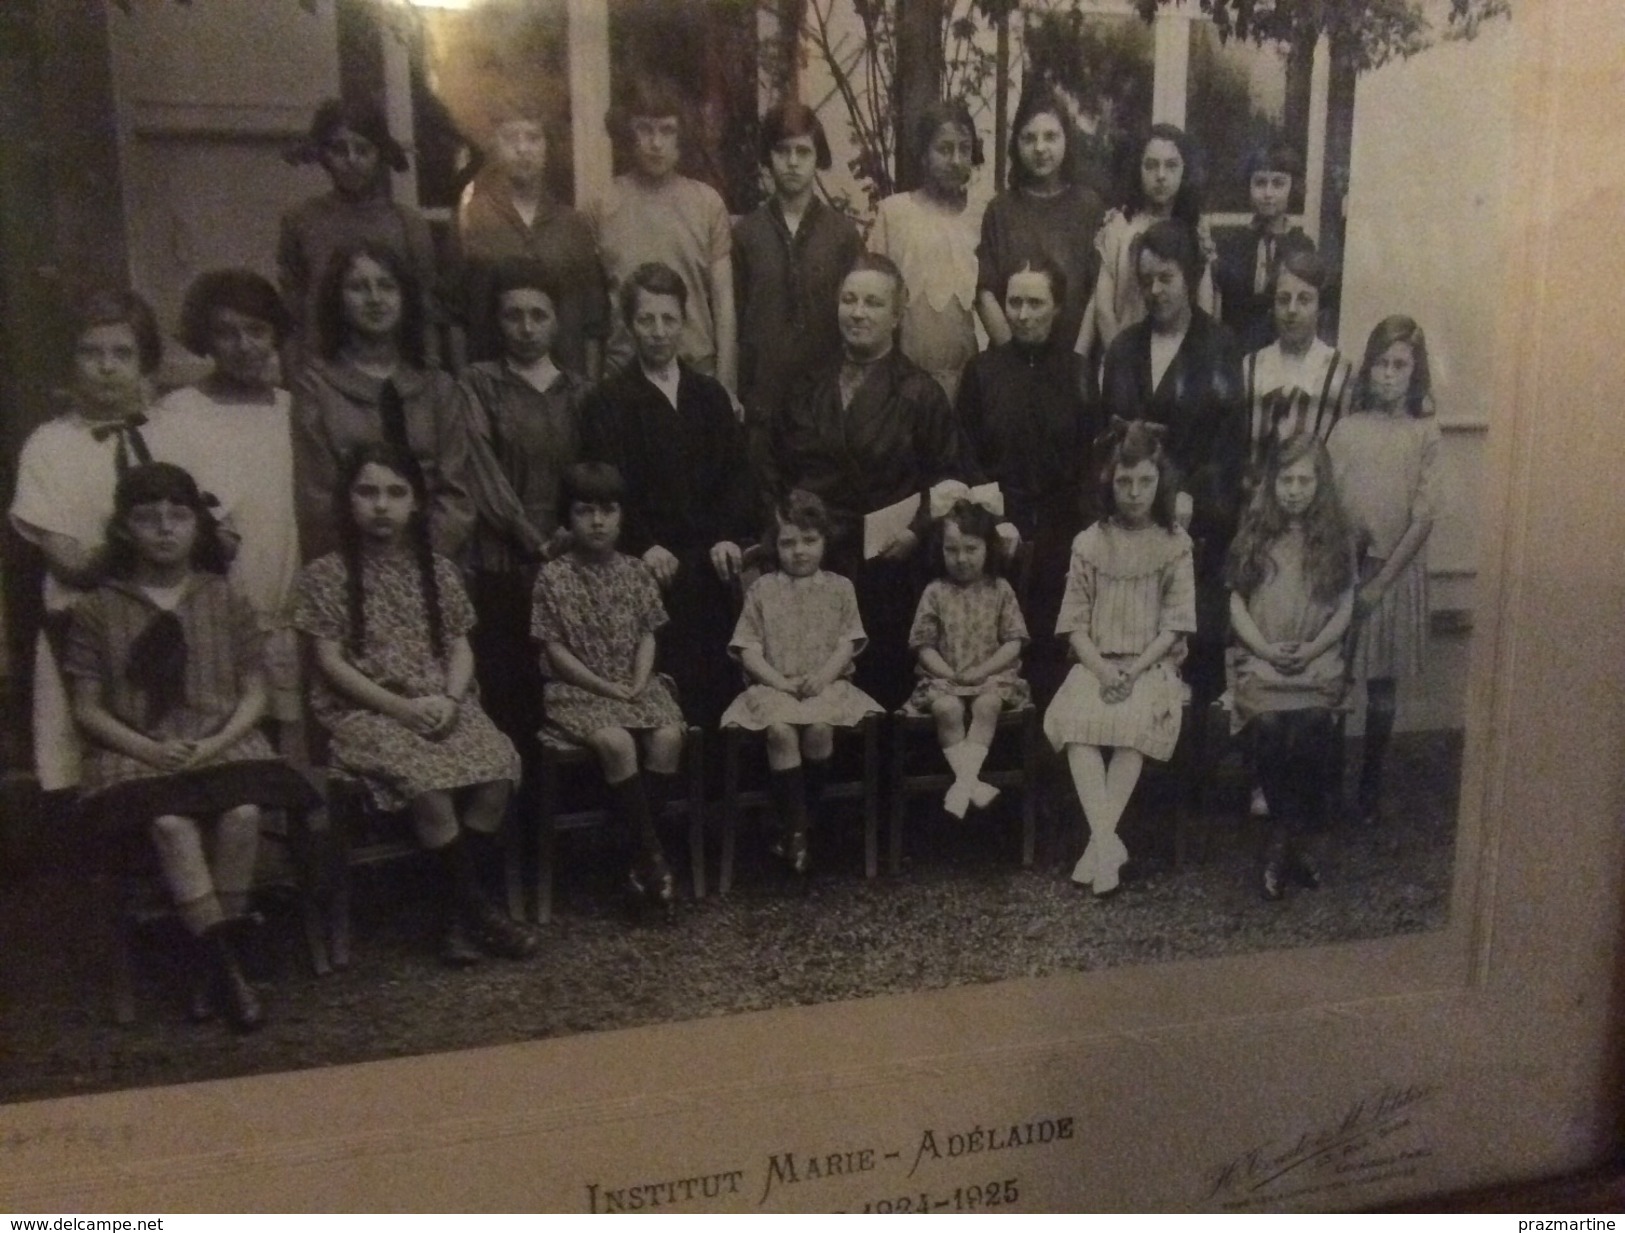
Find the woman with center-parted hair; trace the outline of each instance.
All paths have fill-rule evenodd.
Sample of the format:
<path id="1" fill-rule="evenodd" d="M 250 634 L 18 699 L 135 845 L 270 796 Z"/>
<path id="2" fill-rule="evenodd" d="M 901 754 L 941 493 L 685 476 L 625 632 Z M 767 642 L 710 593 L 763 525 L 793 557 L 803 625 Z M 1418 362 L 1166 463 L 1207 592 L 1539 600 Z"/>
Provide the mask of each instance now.
<path id="1" fill-rule="evenodd" d="M 384 441 L 412 455 L 423 473 L 427 490 L 429 531 L 435 552 L 460 561 L 473 525 L 474 512 L 468 489 L 469 448 L 466 422 L 456 381 L 446 372 L 424 367 L 424 320 L 415 275 L 401 258 L 389 248 L 365 242 L 336 252 L 324 275 L 318 302 L 321 352 L 300 371 L 293 386 L 294 471 L 296 510 L 303 558 L 308 561 L 334 550 L 339 540 L 332 519 L 332 500 L 342 459 L 361 443 Z"/>
<path id="2" fill-rule="evenodd" d="M 778 498 L 799 487 L 816 494 L 828 505 L 833 524 L 829 556 L 830 568 L 853 579 L 872 646 L 857 666 L 859 686 L 889 708 L 899 705 L 912 687 L 912 665 L 906 642 L 914 601 L 926 577 L 917 549 L 928 521 L 929 502 L 924 500 L 912 526 L 878 548 L 878 556 L 864 560 L 864 517 L 918 493 L 923 497 L 933 483 L 962 475 L 959 437 L 947 398 L 933 377 L 899 351 L 897 333 L 909 292 L 895 263 L 877 253 L 862 255 L 842 282 L 837 318 L 843 341 L 841 357 L 785 399 L 770 428 L 771 494 Z"/>
<path id="3" fill-rule="evenodd" d="M 626 482 L 621 551 L 640 558 L 659 582 L 671 621 L 660 637 L 660 667 L 676 680 L 685 710 L 700 722 L 713 723 L 731 698 L 734 676 L 726 660 L 726 638 L 733 621 L 728 585 L 741 568 L 741 544 L 754 537 L 757 506 L 746 461 L 744 437 L 726 388 L 679 357 L 691 305 L 683 278 L 668 266 L 651 262 L 632 271 L 619 292 L 622 324 L 635 343 L 634 361 L 591 393 L 581 411 L 581 460 L 614 464 Z"/>

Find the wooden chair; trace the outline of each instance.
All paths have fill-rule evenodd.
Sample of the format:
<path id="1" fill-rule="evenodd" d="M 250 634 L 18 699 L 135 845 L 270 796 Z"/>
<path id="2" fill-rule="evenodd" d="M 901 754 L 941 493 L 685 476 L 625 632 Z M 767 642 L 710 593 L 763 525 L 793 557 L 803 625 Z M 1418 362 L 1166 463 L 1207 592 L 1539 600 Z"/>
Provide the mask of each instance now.
<path id="1" fill-rule="evenodd" d="M 90 873 L 90 900 L 101 907 L 105 965 L 116 1022 L 125 1026 L 136 1019 L 135 972 L 135 932 L 144 921 L 173 914 L 167 898 L 158 885 L 158 857 L 144 828 L 131 828 L 111 838 L 98 854 Z M 289 883 L 257 883 L 255 889 L 282 884 L 291 885 L 297 901 L 304 942 L 314 975 L 326 975 L 332 970 L 331 954 L 320 904 L 322 861 L 310 811 L 302 810 L 268 811 L 266 820 L 280 816 L 286 823 L 281 829 L 262 823 L 261 837 L 286 846 Z"/>
<path id="2" fill-rule="evenodd" d="M 941 796 L 954 781 L 935 740 L 928 742 L 919 739 L 921 734 L 935 734 L 935 718 L 899 712 L 892 717 L 893 743 L 889 838 L 889 870 L 894 876 L 900 873 L 909 801 L 924 795 Z M 1030 705 L 1000 715 L 995 732 L 995 746 L 1011 744 L 1008 738 L 1000 743 L 999 736 L 1015 732 L 1019 753 L 1013 765 L 996 766 L 993 750 L 981 775 L 983 781 L 1001 789 L 1018 791 L 1021 798 L 1019 815 L 1021 863 L 1025 869 L 1034 863 L 1037 827 L 1037 795 L 1043 751 L 1043 739 L 1038 709 Z M 924 752 L 928 744 L 933 769 L 910 769 L 910 754 L 914 751 Z"/>
<path id="3" fill-rule="evenodd" d="M 808 801 L 809 806 L 832 801 L 861 800 L 865 834 L 865 877 L 874 878 L 878 871 L 879 795 L 879 737 L 882 715 L 870 714 L 854 728 L 835 728 L 837 745 L 854 737 L 861 743 L 861 771 L 858 778 L 825 782 L 817 801 Z M 741 788 L 741 762 L 744 751 L 759 735 L 740 727 L 724 727 L 722 733 L 724 744 L 724 780 L 721 863 L 719 873 L 719 894 L 726 894 L 732 889 L 739 820 L 746 810 L 765 811 L 773 806 L 769 790 Z"/>
<path id="4" fill-rule="evenodd" d="M 328 767 L 323 773 L 327 811 L 325 837 L 325 909 L 332 966 L 342 969 L 349 965 L 352 951 L 352 921 L 351 910 L 353 871 L 359 867 L 415 858 L 423 852 L 404 811 L 383 811 L 373 806 L 364 781 L 340 768 Z M 502 828 L 505 891 L 509 913 L 517 919 L 523 919 L 524 904 L 519 828 L 511 806 Z"/>
<path id="5" fill-rule="evenodd" d="M 538 786 L 536 828 L 536 922 L 545 924 L 551 919 L 556 841 L 559 833 L 613 823 L 613 815 L 603 802 L 572 810 L 560 809 L 561 781 L 571 768 L 586 767 L 601 783 L 596 756 L 590 750 L 546 729 L 537 735 Z M 704 834 L 703 734 L 700 728 L 690 725 L 685 732 L 682 767 L 688 777 L 686 798 L 669 805 L 685 817 L 694 899 L 703 899 L 706 893 Z"/>

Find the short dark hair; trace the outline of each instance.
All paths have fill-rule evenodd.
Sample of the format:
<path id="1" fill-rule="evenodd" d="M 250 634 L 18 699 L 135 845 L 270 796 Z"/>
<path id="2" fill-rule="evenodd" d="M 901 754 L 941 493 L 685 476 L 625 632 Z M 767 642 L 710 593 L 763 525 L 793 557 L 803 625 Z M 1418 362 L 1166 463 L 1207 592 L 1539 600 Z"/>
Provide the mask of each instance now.
<path id="1" fill-rule="evenodd" d="M 1185 278 L 1188 293 L 1194 305 L 1203 267 L 1203 260 L 1198 239 L 1193 228 L 1180 220 L 1166 219 L 1154 223 L 1133 242 L 1134 265 L 1137 273 L 1141 253 L 1150 253 L 1163 260 L 1175 262 L 1180 268 Z"/>
<path id="2" fill-rule="evenodd" d="M 1020 273 L 1036 273 L 1047 278 L 1052 296 L 1058 307 L 1067 299 L 1068 279 L 1060 265 L 1046 254 L 1034 252 L 1020 257 L 1010 270 L 1005 282 L 1004 293 L 1008 293 L 1009 279 Z"/>
<path id="3" fill-rule="evenodd" d="M 260 274 L 245 268 L 228 268 L 208 271 L 197 277 L 188 288 L 183 301 L 178 336 L 183 345 L 195 355 L 210 355 L 213 315 L 217 309 L 230 309 L 269 325 L 278 346 L 284 341 L 292 325 L 286 306 L 273 285 Z"/>
<path id="4" fill-rule="evenodd" d="M 984 151 L 982 142 L 968 108 L 962 100 L 937 100 L 926 105 L 916 117 L 910 131 L 913 142 L 912 154 L 916 165 L 923 166 L 930 144 L 937 133 L 944 125 L 953 124 L 963 128 L 970 137 L 972 145 L 972 166 L 981 166 L 984 161 Z"/>
<path id="5" fill-rule="evenodd" d="M 315 109 L 305 140 L 287 155 L 287 161 L 295 165 L 320 162 L 323 148 L 341 128 L 348 128 L 373 144 L 380 154 L 380 167 L 402 172 L 408 169 L 409 161 L 405 150 L 389 131 L 387 113 L 376 100 L 361 98 L 331 98 L 324 101 Z"/>
<path id="6" fill-rule="evenodd" d="M 402 314 L 398 335 L 401 353 L 413 365 L 420 367 L 424 364 L 426 329 L 422 285 L 416 273 L 404 257 L 391 246 L 371 240 L 345 246 L 334 253 L 322 275 L 317 298 L 317 323 L 321 354 L 328 359 L 336 359 L 348 338 L 349 328 L 343 313 L 343 284 L 355 262 L 364 257 L 374 261 L 387 270 L 400 286 L 402 298 Z"/>
<path id="7" fill-rule="evenodd" d="M 122 288 L 101 287 L 91 289 L 76 300 L 70 310 L 71 336 L 75 344 L 92 328 L 111 325 L 128 325 L 136 343 L 139 368 L 143 375 L 149 375 L 157 370 L 162 358 L 162 341 L 155 313 L 148 302 L 136 292 Z"/>
<path id="8" fill-rule="evenodd" d="M 1114 479 L 1118 468 L 1135 466 L 1144 461 L 1151 461 L 1158 469 L 1158 487 L 1152 510 L 1153 520 L 1168 530 L 1175 526 L 1175 506 L 1179 481 L 1177 468 L 1165 445 L 1166 426 L 1143 420 L 1126 421 L 1114 417 L 1112 424 L 1095 443 L 1095 455 L 1105 459 L 1099 475 L 1099 508 L 1109 516 L 1116 514 Z"/>
<path id="9" fill-rule="evenodd" d="M 680 146 L 688 135 L 689 123 L 687 101 L 675 85 L 663 76 L 639 75 L 606 115 L 605 127 L 615 145 L 624 146 L 632 140 L 632 120 L 639 117 L 648 118 L 674 117 L 678 120 Z"/>
<path id="10" fill-rule="evenodd" d="M 1292 176 L 1296 185 L 1301 184 L 1304 173 L 1304 161 L 1295 146 L 1281 138 L 1276 138 L 1252 148 L 1247 155 L 1244 166 L 1245 176 L 1249 181 L 1254 174 L 1265 171 L 1280 172 Z"/>
<path id="11" fill-rule="evenodd" d="M 938 577 L 946 574 L 945 546 L 946 526 L 952 522 L 963 534 L 983 540 L 986 548 L 985 572 L 992 577 L 1002 574 L 1005 563 L 1005 547 L 996 530 L 1001 519 L 986 508 L 969 500 L 961 499 L 954 504 L 947 514 L 933 522 L 930 529 L 929 552 L 929 564 Z"/>
<path id="12" fill-rule="evenodd" d="M 502 295 L 512 291 L 525 289 L 538 291 L 546 295 L 557 310 L 561 296 L 560 282 L 546 266 L 533 257 L 504 258 L 493 267 L 490 285 L 490 292 L 486 307 L 494 319 L 499 311 Z"/>
<path id="13" fill-rule="evenodd" d="M 831 152 L 822 122 L 813 108 L 801 102 L 789 101 L 774 105 L 761 120 L 759 155 L 761 165 L 770 166 L 771 155 L 778 144 L 792 137 L 812 137 L 816 154 L 816 165 L 819 170 L 828 170 L 832 164 Z"/>
<path id="14" fill-rule="evenodd" d="M 762 545 L 768 560 L 777 560 L 777 535 L 782 525 L 817 531 L 829 545 L 835 533 L 834 520 L 822 498 L 809 490 L 797 488 L 790 491 L 785 497 L 774 504 L 771 517 L 762 536 Z"/>
<path id="15" fill-rule="evenodd" d="M 611 463 L 589 461 L 573 463 L 564 469 L 560 476 L 556 514 L 560 526 L 568 527 L 571 508 L 577 502 L 599 504 L 624 502 L 626 486 L 620 470 Z"/>
<path id="16" fill-rule="evenodd" d="M 1267 291 L 1272 299 L 1276 291 L 1280 276 L 1283 272 L 1292 274 L 1324 295 L 1332 283 L 1334 275 L 1330 268 L 1317 252 L 1312 242 L 1305 237 L 1295 243 L 1282 245 L 1276 260 L 1270 270 Z"/>
<path id="17" fill-rule="evenodd" d="M 676 297 L 686 317 L 688 310 L 688 288 L 678 273 L 668 265 L 660 262 L 648 262 L 637 267 L 619 289 L 619 305 L 623 321 L 629 328 L 636 311 L 638 293 L 643 292 L 653 295 L 664 295 Z"/>
<path id="18" fill-rule="evenodd" d="M 133 575 L 137 563 L 135 546 L 124 524 L 132 510 L 141 505 L 164 501 L 190 508 L 197 518 L 197 534 L 189 563 L 195 569 L 224 575 L 229 567 L 230 555 L 221 539 L 214 498 L 200 490 L 193 476 L 180 466 L 165 462 L 151 462 L 132 467 L 119 478 L 114 495 L 114 509 L 108 525 L 105 570 L 110 577 L 127 578 Z"/>

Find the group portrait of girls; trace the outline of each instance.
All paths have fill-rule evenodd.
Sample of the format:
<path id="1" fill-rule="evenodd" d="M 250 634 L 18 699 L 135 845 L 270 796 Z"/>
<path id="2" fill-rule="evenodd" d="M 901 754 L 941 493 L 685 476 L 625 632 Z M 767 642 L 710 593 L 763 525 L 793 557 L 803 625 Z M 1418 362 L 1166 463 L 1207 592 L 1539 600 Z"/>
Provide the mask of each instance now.
<path id="1" fill-rule="evenodd" d="M 44 561 L 44 609 L 30 694 L 40 786 L 75 794 L 88 833 L 147 832 L 194 952 L 191 1014 L 254 1029 L 266 1012 L 239 959 L 262 815 L 311 804 L 310 757 L 359 780 L 378 809 L 402 812 L 437 872 L 440 958 L 455 966 L 535 954 L 536 934 L 509 917 L 487 883 L 505 818 L 530 814 L 541 740 L 587 750 L 601 772 L 621 843 L 620 885 L 636 916 L 672 917 L 678 888 L 658 831 L 694 729 L 760 732 L 772 802 L 771 851 L 804 875 L 838 733 L 897 715 L 930 717 L 948 774 L 946 820 L 988 809 L 999 793 L 982 776 L 1003 715 L 1030 710 L 1069 776 L 1088 831 L 1070 878 L 1098 899 L 1118 891 L 1130 855 L 1118 830 L 1145 766 L 1205 740 L 1209 707 L 1223 698 L 1268 825 L 1255 886 L 1270 901 L 1320 882 L 1312 846 L 1338 796 L 1338 715 L 1366 699 L 1356 814 L 1376 819 L 1400 683 L 1421 674 L 1428 634 L 1426 543 L 1436 515 L 1440 443 L 1423 328 L 1400 314 L 1377 323 L 1361 356 L 1345 356 L 1320 336 L 1334 272 L 1290 217 L 1304 174 L 1296 149 L 1266 142 L 1244 168 L 1256 217 L 1240 235 L 1214 234 L 1203 211 L 1199 150 L 1180 128 L 1158 123 L 1136 143 L 1114 200 L 1082 172 L 1073 112 L 1058 92 L 1030 87 L 1014 114 L 1009 182 L 978 218 L 968 204 L 982 143 L 963 104 L 942 101 L 912 118 L 918 188 L 886 198 L 866 230 L 819 193 L 832 153 L 818 114 L 796 101 L 769 108 L 759 127 L 766 202 L 735 220 L 713 188 L 684 174 L 690 108 L 668 83 L 647 79 L 608 118 L 627 169 L 578 212 L 547 190 L 555 116 L 517 99 L 491 117 L 447 247 L 387 187 L 408 158 L 378 107 L 348 99 L 322 105 L 296 158 L 319 164 L 332 186 L 282 217 L 273 280 L 245 268 L 205 271 L 188 289 L 175 337 L 211 366 L 197 383 L 154 397 L 162 332 L 148 303 L 128 290 L 94 290 L 78 302 L 59 409 L 24 445 L 10 519 Z"/>

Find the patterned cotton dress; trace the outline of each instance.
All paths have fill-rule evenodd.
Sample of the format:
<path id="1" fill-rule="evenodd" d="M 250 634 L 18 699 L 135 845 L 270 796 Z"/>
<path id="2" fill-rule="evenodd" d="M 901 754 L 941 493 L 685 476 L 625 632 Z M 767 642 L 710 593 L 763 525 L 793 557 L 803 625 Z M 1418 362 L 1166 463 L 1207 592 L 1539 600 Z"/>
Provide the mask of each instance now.
<path id="1" fill-rule="evenodd" d="M 1367 582 L 1379 572 L 1413 521 L 1433 521 L 1440 503 L 1442 437 L 1436 418 L 1364 410 L 1341 418 L 1327 441 L 1337 492 L 1364 548 L 1359 580 Z M 1429 632 L 1428 570 L 1426 544 L 1400 572 L 1376 609 L 1366 616 L 1360 628 L 1353 668 L 1359 680 L 1421 676 Z"/>
<path id="2" fill-rule="evenodd" d="M 867 644 L 853 585 L 847 578 L 821 570 L 807 577 L 796 578 L 781 572 L 764 573 L 749 589 L 729 648 L 736 656 L 747 647 L 758 648 L 770 665 L 790 679 L 816 672 L 827 662 L 841 641 L 853 642 L 855 655 Z M 855 726 L 868 714 L 882 710 L 877 702 L 850 682 L 850 664 L 844 675 L 814 697 L 802 699 L 764 684 L 752 684 L 726 709 L 721 724 L 759 730 L 776 723 L 799 725 L 822 723 L 845 727 Z"/>
<path id="3" fill-rule="evenodd" d="M 587 669 L 612 682 L 630 684 L 637 648 L 643 636 L 661 628 L 667 621 L 654 577 L 641 562 L 618 552 L 605 562 L 590 561 L 571 551 L 541 568 L 533 595 L 531 637 L 538 642 L 559 642 L 569 649 Z M 548 727 L 579 743 L 604 728 L 645 729 L 684 724 L 670 678 L 655 674 L 642 694 L 629 702 L 610 698 L 562 681 L 548 681 L 543 694 Z"/>
<path id="4" fill-rule="evenodd" d="M 380 809 L 401 809 L 423 794 L 501 780 L 519 781 L 520 760 L 511 741 L 496 729 L 472 694 L 463 701 L 453 731 L 438 740 L 421 737 L 395 719 L 356 704 L 338 692 L 317 671 L 312 684 L 312 707 L 318 719 L 331 735 L 331 761 L 366 780 L 372 800 Z M 373 682 L 408 699 L 444 695 L 450 656 L 437 659 L 432 650 L 416 559 L 406 550 L 362 558 L 364 638 L 360 653 L 350 646 L 346 564 L 340 554 L 328 554 L 306 567 L 299 580 L 293 611 L 293 626 L 312 637 L 343 644 L 345 660 Z M 434 559 L 445 638 L 448 647 L 474 627 L 474 613 L 454 564 L 438 555 Z"/>
<path id="5" fill-rule="evenodd" d="M 1077 537 L 1056 633 L 1062 637 L 1083 629 L 1106 660 L 1126 668 L 1163 630 L 1191 634 L 1196 628 L 1194 572 L 1191 539 L 1181 530 L 1170 531 L 1155 525 L 1130 530 L 1108 519 L 1091 526 Z M 1155 760 L 1168 760 L 1176 746 L 1186 691 L 1177 670 L 1185 655 L 1185 638 L 1179 637 L 1162 659 L 1147 669 L 1135 682 L 1129 698 L 1113 704 L 1101 699 L 1099 678 L 1081 664 L 1074 666 L 1045 714 L 1044 732 L 1057 751 L 1069 743 L 1132 748 Z"/>
<path id="6" fill-rule="evenodd" d="M 933 580 L 922 594 L 909 636 L 909 649 L 917 653 L 923 647 L 934 647 L 955 673 L 987 660 L 1000 646 L 1012 641 L 1029 642 L 1029 633 L 1013 589 L 1005 579 L 984 577 L 965 585 L 944 579 Z M 1031 704 L 1030 685 L 1021 677 L 1019 660 L 977 685 L 958 685 L 924 674 L 903 709 L 910 715 L 929 715 L 932 703 L 941 696 L 968 698 L 995 692 L 1007 711 Z"/>

